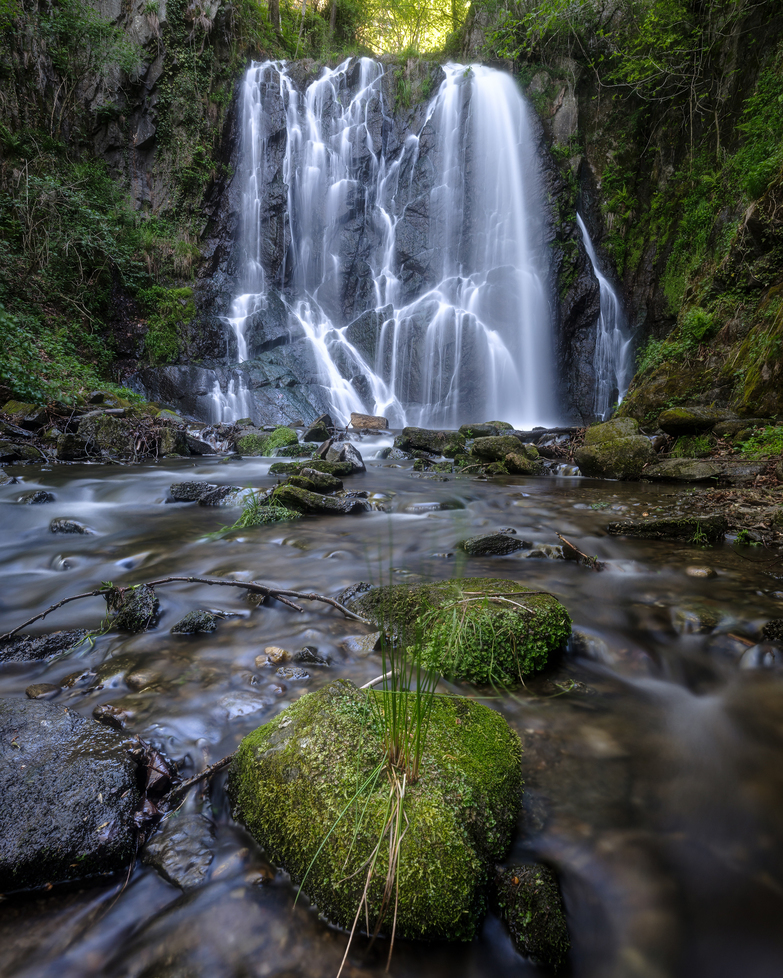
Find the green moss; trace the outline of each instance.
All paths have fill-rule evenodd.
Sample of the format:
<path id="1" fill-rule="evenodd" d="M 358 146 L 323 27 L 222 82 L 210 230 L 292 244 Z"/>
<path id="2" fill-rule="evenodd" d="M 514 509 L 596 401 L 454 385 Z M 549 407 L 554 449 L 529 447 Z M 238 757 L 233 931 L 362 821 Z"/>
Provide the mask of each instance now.
<path id="1" fill-rule="evenodd" d="M 699 436 L 682 436 L 677 439 L 670 452 L 671 456 L 675 458 L 703 458 L 709 455 L 713 447 L 713 443 L 707 435 Z"/>
<path id="2" fill-rule="evenodd" d="M 628 536 L 646 539 L 669 540 L 679 540 L 690 543 L 703 544 L 720 542 L 724 537 L 728 528 L 728 522 L 724 516 L 714 515 L 705 517 L 687 516 L 670 518 L 666 517 L 619 521 L 608 524 L 606 529 L 609 534 Z"/>
<path id="3" fill-rule="evenodd" d="M 242 741 L 229 776 L 228 789 L 236 817 L 243 821 L 274 862 L 282 865 L 305 890 L 328 920 L 347 929 L 352 925 L 366 880 L 367 861 L 382 834 L 387 814 L 389 787 L 384 765 L 385 753 L 377 716 L 386 694 L 360 691 L 349 681 L 338 680 L 305 697 Z M 472 940 L 485 909 L 485 886 L 494 863 L 505 854 L 519 809 L 521 786 L 519 741 L 500 715 L 475 702 L 459 697 L 436 697 L 418 781 L 406 785 L 404 808 L 407 824 L 401 845 L 397 934 L 402 937 Z M 369 893 L 371 927 L 378 914 L 388 858 L 388 845 L 382 845 Z"/>
<path id="4" fill-rule="evenodd" d="M 465 578 L 425 585 L 392 585 L 375 589 L 359 598 L 354 606 L 358 612 L 374 619 L 385 628 L 395 630 L 413 655 L 418 656 L 423 664 L 453 678 L 508 687 L 520 683 L 526 675 L 544 668 L 549 657 L 559 651 L 570 633 L 571 621 L 567 611 L 553 595 L 537 593 L 514 581 L 486 578 Z"/>
<path id="5" fill-rule="evenodd" d="M 299 475 L 305 467 L 324 473 L 339 477 L 350 475 L 354 472 L 353 465 L 349 462 L 331 462 L 321 459 L 311 459 L 303 462 L 276 462 L 271 465 L 269 470 L 270 474 L 279 475 Z"/>
<path id="6" fill-rule="evenodd" d="M 172 363 L 177 359 L 180 351 L 179 336 L 184 326 L 195 318 L 196 311 L 192 287 L 168 289 L 154 286 L 140 293 L 140 299 L 146 307 L 153 310 L 148 321 L 148 329 L 145 339 L 145 353 L 150 362 L 154 364 Z"/>
<path id="7" fill-rule="evenodd" d="M 298 437 L 296 431 L 286 426 L 281 426 L 274 429 L 267 438 L 265 444 L 265 455 L 272 455 L 277 454 L 277 450 L 283 447 L 298 445 Z"/>
<path id="8" fill-rule="evenodd" d="M 265 436 L 254 433 L 250 433 L 241 436 L 236 439 L 235 445 L 237 452 L 244 456 L 261 456 L 266 454 L 265 450 L 267 441 Z"/>

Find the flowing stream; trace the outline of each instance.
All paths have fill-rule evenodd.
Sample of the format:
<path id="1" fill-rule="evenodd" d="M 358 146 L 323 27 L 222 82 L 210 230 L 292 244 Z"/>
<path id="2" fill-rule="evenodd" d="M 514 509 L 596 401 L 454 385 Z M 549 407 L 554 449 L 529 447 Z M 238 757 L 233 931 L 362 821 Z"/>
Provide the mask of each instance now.
<path id="1" fill-rule="evenodd" d="M 246 486 L 272 486 L 268 458 L 167 460 L 134 467 L 90 465 L 8 468 L 22 481 L 0 487 L 1 629 L 5 630 L 60 599 L 110 580 L 123 586 L 179 573 L 258 579 L 332 595 L 355 581 L 438 579 L 463 574 L 500 576 L 555 593 L 571 611 L 577 636 L 559 666 L 521 691 L 488 698 L 524 739 L 525 801 L 511 858 L 548 861 L 559 873 L 573 942 L 570 973 L 588 978 L 771 978 L 781 973 L 783 901 L 783 680 L 778 672 L 739 667 L 765 621 L 781 615 L 780 567 L 728 544 L 706 550 L 687 544 L 636 542 L 605 535 L 606 521 L 669 503 L 671 490 L 658 486 L 563 478 L 433 479 L 371 456 L 384 442 L 360 441 L 369 471 L 350 480 L 351 488 L 368 489 L 387 511 L 306 519 L 206 538 L 238 512 L 164 502 L 169 484 L 191 479 Z M 69 683 L 55 700 L 89 717 L 101 703 L 120 703 L 128 709 L 128 732 L 160 746 L 189 775 L 233 750 L 242 737 L 303 693 L 339 676 L 361 684 L 380 673 L 379 657 L 347 650 L 343 642 L 363 630 L 334 611 L 309 603 L 302 615 L 274 602 L 254 607 L 230 589 L 178 584 L 160 589 L 163 616 L 156 630 L 134 636 L 105 634 L 75 653 L 43 663 L 0 664 L 0 696 L 22 698 L 29 683 Z M 207 793 L 191 792 L 187 811 L 204 811 L 216 825 L 208 881 L 187 895 L 139 862 L 126 883 L 0 901 L 1 978 L 335 978 L 346 936 L 328 927 L 270 864 L 246 832 L 230 819 L 221 774 Z M 493 978 L 544 973 L 516 953 L 502 924 L 491 910 L 478 937 L 468 946 L 397 942 L 391 973 L 404 978 Z M 558 531 L 610 565 L 600 574 L 567 561 L 519 557 L 458 559 L 455 544 L 466 535 L 508 526 L 527 539 L 556 545 Z M 300 680 L 281 679 L 255 659 L 267 645 L 316 648 L 332 662 Z M 48 628 L 98 626 L 105 611 L 99 598 L 68 604 L 47 620 Z M 225 613 L 215 633 L 189 638 L 168 633 L 181 614 L 201 607 Z M 382 976 L 388 947 L 382 940 L 366 958 L 362 938 L 350 957 L 348 975 Z M 48 531 L 53 517 L 80 519 L 96 532 L 88 536 L 59 536 Z M 40 487 L 54 493 L 54 503 L 30 506 L 18 502 L 21 492 Z M 693 577 L 693 566 L 710 569 L 711 578 Z"/>
<path id="2" fill-rule="evenodd" d="M 364 57 L 326 70 L 301 93 L 284 64 L 269 62 L 250 66 L 242 87 L 240 175 L 241 190 L 240 289 L 228 316 L 240 364 L 251 358 L 247 335 L 250 322 L 266 331 L 282 300 L 289 338 L 306 338 L 333 417 L 346 424 L 352 411 L 384 414 L 392 425 L 418 424 L 453 428 L 477 418 L 505 418 L 521 428 L 556 422 L 550 315 L 545 284 L 548 271 L 539 170 L 526 103 L 510 75 L 482 66 L 445 65 L 445 76 L 414 130 L 398 140 L 382 64 Z M 229 391 L 214 388 L 212 420 L 229 420 L 252 412 L 252 395 L 239 370 L 233 374 Z M 276 193 L 286 194 L 285 230 L 267 216 L 267 200 Z M 268 251 L 277 234 L 285 257 L 278 268 Z M 282 173 L 275 168 L 281 137 L 285 143 Z"/>
<path id="3" fill-rule="evenodd" d="M 633 374 L 633 365 L 631 357 L 631 338 L 628 332 L 620 299 L 612 285 L 600 269 L 594 246 L 581 215 L 577 213 L 576 218 L 590 261 L 599 284 L 600 298 L 600 311 L 596 329 L 596 340 L 593 364 L 596 381 L 594 407 L 595 417 L 604 420 L 609 417 L 615 405 L 620 403 L 626 392 Z"/>

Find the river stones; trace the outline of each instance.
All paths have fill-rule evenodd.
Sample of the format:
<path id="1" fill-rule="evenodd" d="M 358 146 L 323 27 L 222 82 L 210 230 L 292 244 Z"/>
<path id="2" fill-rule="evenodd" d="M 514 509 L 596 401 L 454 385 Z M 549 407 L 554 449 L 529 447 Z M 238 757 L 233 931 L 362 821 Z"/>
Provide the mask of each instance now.
<path id="1" fill-rule="evenodd" d="M 293 511 L 303 513 L 326 513 L 343 514 L 366 511 L 369 507 L 367 500 L 363 498 L 349 496 L 341 497 L 328 496 L 289 484 L 285 484 L 275 489 L 270 498 L 271 505 L 282 506 Z"/>
<path id="2" fill-rule="evenodd" d="M 384 728 L 379 718 L 391 706 L 388 694 L 359 690 L 349 681 L 337 680 L 302 698 L 242 741 L 229 773 L 228 790 L 235 818 L 243 822 L 270 857 L 302 885 L 324 917 L 347 930 L 352 926 L 367 879 L 367 866 L 379 841 L 378 857 L 368 893 L 370 927 L 377 922 L 388 864 L 389 844 L 386 833 L 390 787 L 385 765 Z M 520 742 L 500 715 L 473 700 L 460 697 L 434 697 L 418 779 L 406 779 L 397 883 L 396 933 L 399 937 L 469 941 L 475 936 L 485 908 L 485 888 L 496 861 L 505 855 L 521 804 Z M 397 707 L 411 710 L 413 694 L 398 694 Z M 389 911 L 384 930 L 391 930 L 393 911 Z M 349 813 L 344 810 L 352 798 L 358 803 Z"/>
<path id="3" fill-rule="evenodd" d="M 436 455 L 441 455 L 452 458 L 465 450 L 465 436 L 459 433 L 451 431 L 437 431 L 410 426 L 404 428 L 401 434 L 395 438 L 394 447 L 404 451 L 421 450 Z"/>
<path id="4" fill-rule="evenodd" d="M 538 456 L 537 450 L 535 457 L 517 451 L 509 453 L 504 457 L 503 462 L 508 472 L 512 474 L 531 475 L 539 474 L 543 468 Z M 535 450 L 535 446 L 521 446 L 524 448 L 531 448 Z"/>
<path id="5" fill-rule="evenodd" d="M 496 897 L 501 916 L 507 924 L 512 938 L 518 950 L 538 964 L 543 964 L 556 970 L 563 962 L 570 947 L 570 943 L 564 911 L 555 876 L 550 868 L 540 865 L 515 865 L 498 874 L 496 882 Z"/>
<path id="6" fill-rule="evenodd" d="M 343 487 L 343 482 L 336 477 L 313 468 L 304 467 L 297 475 L 288 476 L 288 484 L 324 494 L 340 491 Z"/>
<path id="7" fill-rule="evenodd" d="M 215 831 L 214 823 L 203 814 L 193 813 L 189 814 L 179 812 L 167 818 L 161 828 L 145 847 L 142 856 L 142 862 L 154 867 L 164 879 L 186 891 L 194 889 L 205 882 L 214 857 Z"/>
<path id="8" fill-rule="evenodd" d="M 54 502 L 56 498 L 53 493 L 43 490 L 31 490 L 24 493 L 18 497 L 18 501 L 25 505 L 42 505 Z"/>
<path id="9" fill-rule="evenodd" d="M 356 471 L 352 462 L 348 461 L 333 462 L 316 458 L 303 462 L 277 462 L 272 464 L 269 469 L 270 474 L 277 475 L 293 475 L 300 474 L 305 469 L 309 469 L 339 477 L 350 475 Z"/>
<path id="10" fill-rule="evenodd" d="M 399 584 L 377 588 L 359 597 L 351 608 L 397 634 L 410 653 L 425 666 L 451 678 L 498 686 L 513 686 L 523 682 L 525 676 L 545 668 L 548 660 L 562 649 L 571 631 L 571 620 L 565 607 L 552 595 L 535 591 L 515 581 L 487 578 L 461 578 L 428 584 Z"/>
<path id="11" fill-rule="evenodd" d="M 50 522 L 49 529 L 52 534 L 71 534 L 90 535 L 93 531 L 86 525 L 78 521 L 65 518 L 55 518 Z"/>
<path id="12" fill-rule="evenodd" d="M 618 418 L 611 421 L 591 427 L 586 432 L 584 445 L 575 451 L 575 460 L 583 475 L 590 477 L 617 479 L 639 479 L 645 466 L 655 458 L 655 452 L 649 440 L 639 434 L 638 422 L 631 418 Z"/>
<path id="13" fill-rule="evenodd" d="M 193 481 L 191 482 L 172 484 L 169 488 L 167 502 L 198 502 L 207 492 L 218 487 L 214 485 L 204 482 Z"/>
<path id="14" fill-rule="evenodd" d="M 127 753 L 125 739 L 94 722 L 57 704 L 31 700 L 3 699 L 0 703 L 0 886 L 0 893 L 102 876 L 122 870 L 134 858 L 136 833 L 133 816 L 139 798 L 135 764 Z"/>
<path id="15" fill-rule="evenodd" d="M 159 602 L 154 590 L 146 585 L 141 585 L 128 592 L 121 593 L 116 589 L 106 593 L 107 604 L 110 612 L 115 612 L 111 624 L 112 630 L 133 633 L 141 632 L 153 627 L 157 621 L 159 608 Z"/>
<path id="16" fill-rule="evenodd" d="M 678 540 L 689 543 L 700 544 L 713 544 L 721 541 L 728 530 L 728 522 L 723 515 L 712 515 L 705 517 L 688 516 L 676 517 L 656 517 L 619 521 L 608 524 L 605 529 L 609 534 L 660 540 Z"/>
<path id="17" fill-rule="evenodd" d="M 504 460 L 508 454 L 524 454 L 521 441 L 512 435 L 499 435 L 488 437 L 481 437 L 474 440 L 470 450 L 472 454 L 487 462 Z"/>
<path id="18" fill-rule="evenodd" d="M 351 465 L 351 473 L 365 472 L 366 468 L 362 456 L 356 446 L 349 442 L 344 442 L 329 448 L 325 457 L 325 461 L 335 464 Z"/>

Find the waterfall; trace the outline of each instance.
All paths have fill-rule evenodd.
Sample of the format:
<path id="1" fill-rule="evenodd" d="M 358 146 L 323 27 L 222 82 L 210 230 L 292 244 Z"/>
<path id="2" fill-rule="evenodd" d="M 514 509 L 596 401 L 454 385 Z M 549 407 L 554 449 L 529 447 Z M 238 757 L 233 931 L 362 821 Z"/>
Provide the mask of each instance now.
<path id="1" fill-rule="evenodd" d="M 274 62 L 254 63 L 247 72 L 242 95 L 240 290 L 226 319 L 235 339 L 238 363 L 253 359 L 255 336 L 263 338 L 262 350 L 278 342 L 306 343 L 313 375 L 300 381 L 320 385 L 334 418 L 346 424 L 352 411 L 385 414 L 392 426 L 414 424 L 452 428 L 469 421 L 502 419 L 524 428 L 556 421 L 550 313 L 546 285 L 548 262 L 538 161 L 526 104 L 511 76 L 482 66 L 445 65 L 439 90 L 420 114 L 416 132 L 398 134 L 390 99 L 393 88 L 382 64 L 363 57 L 326 70 L 301 93 L 291 75 L 297 66 Z M 232 392 L 247 415 L 247 386 Z M 274 213 L 271 202 L 284 194 L 286 204 Z M 223 394 L 223 420 L 232 408 Z M 301 354 L 297 369 L 310 371 Z"/>
<path id="2" fill-rule="evenodd" d="M 581 216 L 577 213 L 576 218 L 588 256 L 599 284 L 600 310 L 596 330 L 596 340 L 593 364 L 596 380 L 594 404 L 595 417 L 605 420 L 609 415 L 615 403 L 620 403 L 627 390 L 632 374 L 630 341 L 619 297 L 606 277 L 600 271 L 594 246 Z"/>

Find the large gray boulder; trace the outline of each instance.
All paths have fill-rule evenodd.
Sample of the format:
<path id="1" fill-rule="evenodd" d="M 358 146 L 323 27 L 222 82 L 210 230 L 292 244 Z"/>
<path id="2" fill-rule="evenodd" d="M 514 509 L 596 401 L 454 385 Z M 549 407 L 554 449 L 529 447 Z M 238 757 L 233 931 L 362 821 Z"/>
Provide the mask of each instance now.
<path id="1" fill-rule="evenodd" d="M 127 751 L 124 737 L 62 706 L 38 700 L 1 699 L 0 710 L 0 893 L 104 876 L 124 869 L 135 856 L 136 832 L 133 816 L 139 799 L 135 765 Z"/>

